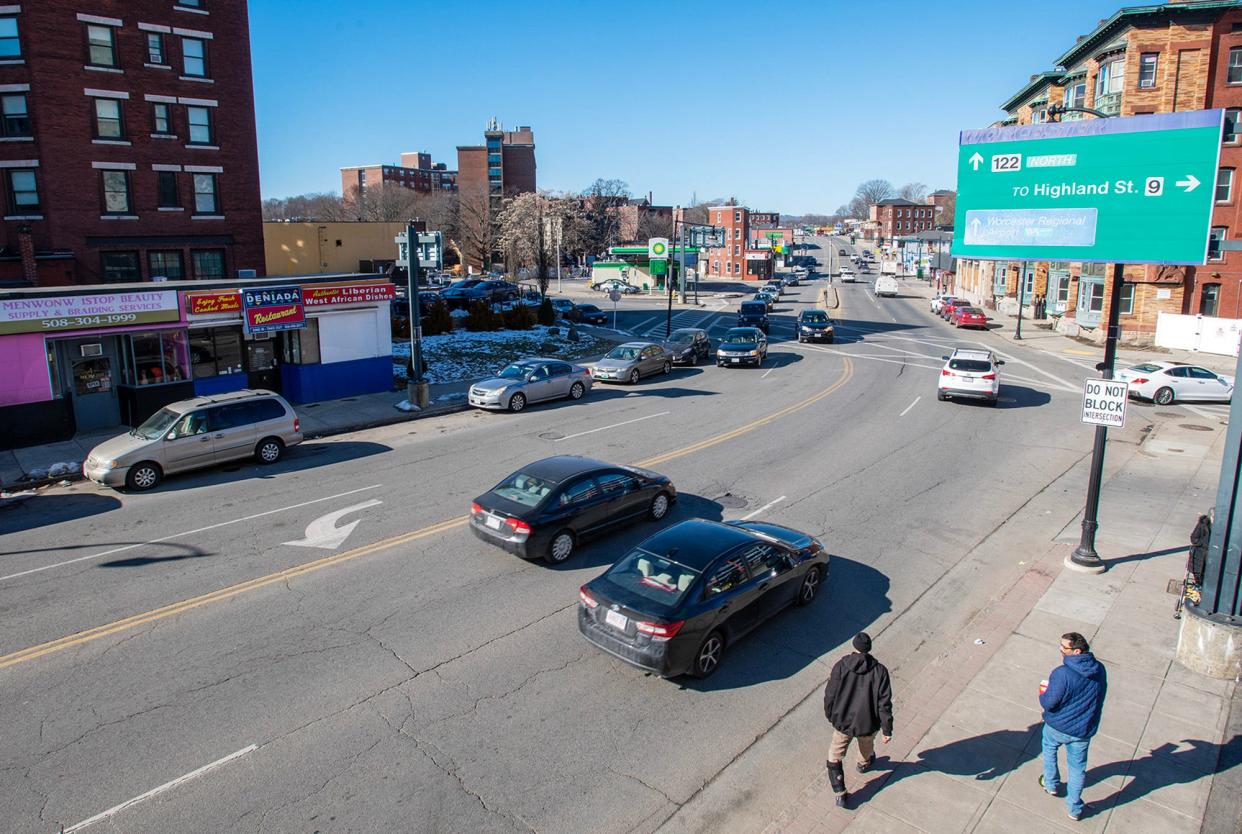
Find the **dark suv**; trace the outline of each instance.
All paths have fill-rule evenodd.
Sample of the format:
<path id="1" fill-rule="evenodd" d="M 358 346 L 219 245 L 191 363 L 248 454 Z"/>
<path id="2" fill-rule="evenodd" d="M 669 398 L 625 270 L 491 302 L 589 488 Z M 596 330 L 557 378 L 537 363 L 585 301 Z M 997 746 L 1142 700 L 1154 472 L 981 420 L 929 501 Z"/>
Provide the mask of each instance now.
<path id="1" fill-rule="evenodd" d="M 834 343 L 834 324 L 826 311 L 821 309 L 806 309 L 799 312 L 795 327 L 795 331 L 799 342 L 817 340 L 825 341 L 829 343 Z"/>
<path id="2" fill-rule="evenodd" d="M 738 310 L 737 327 L 757 327 L 766 334 L 769 330 L 769 324 L 767 312 L 767 305 L 761 301 L 743 301 Z"/>

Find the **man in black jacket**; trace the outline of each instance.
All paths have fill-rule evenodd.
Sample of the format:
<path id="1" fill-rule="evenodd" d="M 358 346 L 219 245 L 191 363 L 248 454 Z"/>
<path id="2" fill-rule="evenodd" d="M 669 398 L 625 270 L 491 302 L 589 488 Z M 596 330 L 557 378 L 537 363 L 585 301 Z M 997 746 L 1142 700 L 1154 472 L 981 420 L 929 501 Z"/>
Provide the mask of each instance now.
<path id="1" fill-rule="evenodd" d="M 825 714 L 834 729 L 827 764 L 830 781 L 838 807 L 845 808 L 849 795 L 845 788 L 842 762 L 851 740 L 856 739 L 861 759 L 856 766 L 860 774 L 868 771 L 874 762 L 874 739 L 877 731 L 881 731 L 881 741 L 888 744 L 893 732 L 893 719 L 890 676 L 886 667 L 871 656 L 871 638 L 863 631 L 855 637 L 852 644 L 856 652 L 845 656 L 834 665 L 824 695 Z"/>

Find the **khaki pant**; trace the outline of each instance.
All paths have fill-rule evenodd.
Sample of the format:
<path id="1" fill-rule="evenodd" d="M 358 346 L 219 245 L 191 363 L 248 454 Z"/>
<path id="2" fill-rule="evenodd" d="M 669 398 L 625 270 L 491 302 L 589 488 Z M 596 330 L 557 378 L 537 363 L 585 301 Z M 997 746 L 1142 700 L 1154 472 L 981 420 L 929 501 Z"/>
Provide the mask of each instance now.
<path id="1" fill-rule="evenodd" d="M 848 750 L 851 741 L 856 738 L 860 761 L 868 762 L 874 754 L 875 744 L 875 734 L 864 736 L 852 737 L 834 729 L 832 735 L 828 757 L 829 762 L 838 763 L 842 761 Z"/>

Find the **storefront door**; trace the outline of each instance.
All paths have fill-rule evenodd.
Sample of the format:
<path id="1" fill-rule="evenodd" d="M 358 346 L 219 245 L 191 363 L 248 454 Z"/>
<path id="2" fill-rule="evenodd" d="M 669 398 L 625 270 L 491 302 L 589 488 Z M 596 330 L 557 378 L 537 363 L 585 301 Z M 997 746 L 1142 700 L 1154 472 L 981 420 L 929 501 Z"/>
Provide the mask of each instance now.
<path id="1" fill-rule="evenodd" d="M 281 381 L 277 351 L 278 343 L 275 338 L 246 341 L 246 368 L 248 376 L 248 387 L 254 389 L 264 389 L 276 392 L 281 392 Z"/>
<path id="2" fill-rule="evenodd" d="M 99 336 L 86 339 L 56 341 L 61 367 L 67 370 L 65 377 L 66 394 L 72 398 L 77 432 L 88 431 L 120 424 L 121 420 L 117 391 L 121 370 L 114 337 Z"/>

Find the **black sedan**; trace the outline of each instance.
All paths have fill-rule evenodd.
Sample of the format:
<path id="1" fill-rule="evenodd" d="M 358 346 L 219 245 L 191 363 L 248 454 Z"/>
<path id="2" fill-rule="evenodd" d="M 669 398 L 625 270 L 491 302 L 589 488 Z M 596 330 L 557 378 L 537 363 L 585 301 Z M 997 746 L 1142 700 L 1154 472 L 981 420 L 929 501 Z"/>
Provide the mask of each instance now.
<path id="1" fill-rule="evenodd" d="M 576 304 L 573 308 L 565 313 L 563 317 L 568 320 L 574 322 L 579 323 L 583 322 L 596 325 L 604 325 L 608 319 L 608 315 L 602 310 L 594 304 Z"/>
<path id="2" fill-rule="evenodd" d="M 759 522 L 717 522 L 692 518 L 650 536 L 600 576 L 580 588 L 578 629 L 589 642 L 630 664 L 667 678 L 687 674 L 702 679 L 716 670 L 726 648 L 779 611 L 792 604 L 805 605 L 814 600 L 827 574 L 829 556 L 818 539 L 782 526 Z"/>
<path id="3" fill-rule="evenodd" d="M 556 565 L 567 560 L 582 540 L 644 516 L 657 521 L 665 517 L 678 494 L 668 478 L 648 470 L 574 456 L 558 456 L 537 461 L 512 474 L 471 503 L 469 527 L 477 537 L 526 559 L 541 558 Z"/>

